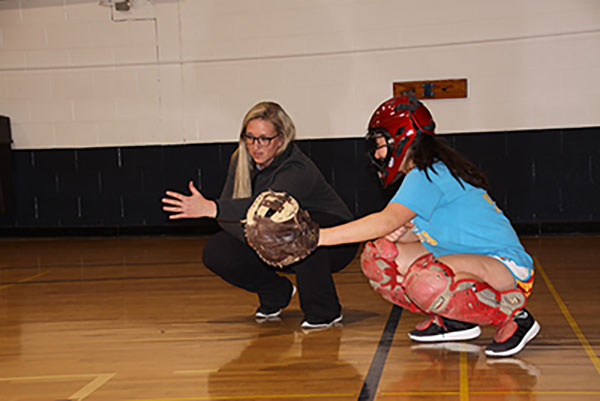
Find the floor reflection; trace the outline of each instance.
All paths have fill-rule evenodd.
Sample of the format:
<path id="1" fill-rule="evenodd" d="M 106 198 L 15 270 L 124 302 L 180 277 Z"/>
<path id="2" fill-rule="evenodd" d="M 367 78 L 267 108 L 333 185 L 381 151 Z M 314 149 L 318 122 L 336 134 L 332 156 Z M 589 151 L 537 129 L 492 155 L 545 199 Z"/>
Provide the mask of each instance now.
<path id="1" fill-rule="evenodd" d="M 403 400 L 422 399 L 437 399 L 445 396 L 460 395 L 462 400 L 466 396 L 470 401 L 479 400 L 536 400 L 536 396 L 532 393 L 542 372 L 538 367 L 518 357 L 506 358 L 490 358 L 485 356 L 483 348 L 475 344 L 463 343 L 438 343 L 434 344 L 419 344 L 411 347 L 411 352 L 418 356 L 417 360 L 411 360 L 411 369 L 404 372 L 401 380 L 382 390 L 382 395 L 396 396 Z"/>
<path id="2" fill-rule="evenodd" d="M 228 362 L 216 371 L 209 374 L 208 381 L 208 390 L 212 397 L 258 396 L 263 395 L 275 396 L 281 394 L 300 396 L 328 393 L 332 394 L 342 392 L 355 391 L 361 387 L 362 379 L 352 364 L 339 358 L 343 327 L 339 326 L 322 331 L 308 332 L 287 329 L 276 321 L 264 322 L 258 334 L 241 353 L 238 357 Z"/>

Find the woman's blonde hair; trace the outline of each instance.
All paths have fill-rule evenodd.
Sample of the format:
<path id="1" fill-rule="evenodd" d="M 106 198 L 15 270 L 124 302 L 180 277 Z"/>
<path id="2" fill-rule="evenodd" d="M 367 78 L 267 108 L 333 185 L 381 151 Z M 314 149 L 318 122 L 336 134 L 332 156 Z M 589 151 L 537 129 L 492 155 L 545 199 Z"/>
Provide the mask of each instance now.
<path id="1" fill-rule="evenodd" d="M 290 117 L 279 104 L 272 102 L 260 102 L 252 107 L 244 117 L 239 138 L 239 144 L 237 149 L 232 156 L 232 160 L 237 157 L 233 194 L 233 198 L 243 198 L 252 196 L 251 178 L 253 169 L 252 159 L 248 151 L 243 137 L 249 122 L 255 119 L 259 119 L 271 122 L 277 133 L 283 137 L 283 142 L 275 154 L 275 156 L 280 155 L 295 138 L 295 125 Z"/>

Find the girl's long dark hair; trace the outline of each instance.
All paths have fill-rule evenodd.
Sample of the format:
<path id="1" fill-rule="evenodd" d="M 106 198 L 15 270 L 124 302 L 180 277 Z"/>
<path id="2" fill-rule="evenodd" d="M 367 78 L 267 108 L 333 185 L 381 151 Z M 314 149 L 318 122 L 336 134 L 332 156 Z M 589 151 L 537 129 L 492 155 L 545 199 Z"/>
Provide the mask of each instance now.
<path id="1" fill-rule="evenodd" d="M 424 171 L 429 180 L 429 169 L 435 172 L 433 164 L 439 160 L 445 164 L 455 179 L 463 186 L 459 178 L 472 185 L 488 191 L 488 182 L 487 178 L 475 165 L 460 154 L 449 145 L 446 140 L 437 136 L 421 133 L 415 139 L 410 148 L 410 157 L 418 169 Z"/>

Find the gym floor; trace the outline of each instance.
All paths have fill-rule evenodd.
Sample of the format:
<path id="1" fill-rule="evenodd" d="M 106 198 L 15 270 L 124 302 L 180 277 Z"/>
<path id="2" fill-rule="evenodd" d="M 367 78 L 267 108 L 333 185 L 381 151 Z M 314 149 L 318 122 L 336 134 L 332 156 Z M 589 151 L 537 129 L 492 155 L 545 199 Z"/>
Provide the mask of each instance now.
<path id="1" fill-rule="evenodd" d="M 422 344 L 411 342 L 406 334 L 423 317 L 392 306 L 372 290 L 361 273 L 358 258 L 335 278 L 344 313 L 343 325 L 308 334 L 299 329 L 302 317 L 296 296 L 279 320 L 259 324 L 252 317 L 258 302 L 254 295 L 228 285 L 205 268 L 200 260 L 205 237 L 160 237 L 0 239 L 0 401 L 82 400 L 95 401 L 287 400 L 538 400 L 600 400 L 600 296 L 598 292 L 600 236 L 571 236 L 522 237 L 523 243 L 537 261 L 536 282 L 528 306 L 543 330 L 520 354 L 510 358 L 487 358 L 482 351 L 493 335 L 493 328 L 485 328 L 482 337 L 466 343 Z"/>

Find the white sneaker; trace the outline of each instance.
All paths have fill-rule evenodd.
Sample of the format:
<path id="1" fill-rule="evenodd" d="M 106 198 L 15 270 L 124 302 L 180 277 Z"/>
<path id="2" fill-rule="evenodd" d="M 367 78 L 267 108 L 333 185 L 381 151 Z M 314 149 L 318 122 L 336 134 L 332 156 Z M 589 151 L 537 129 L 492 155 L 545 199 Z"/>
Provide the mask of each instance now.
<path id="1" fill-rule="evenodd" d="M 308 320 L 304 320 L 301 324 L 301 328 L 306 329 L 323 329 L 328 328 L 342 321 L 343 317 L 342 313 L 340 315 L 333 319 L 329 321 L 309 322 Z"/>
<path id="2" fill-rule="evenodd" d="M 288 306 L 291 300 L 297 291 L 296 286 L 292 285 L 292 293 L 288 302 L 288 304 L 281 308 L 268 308 L 261 306 L 256 310 L 255 315 L 255 319 L 266 320 L 273 319 L 279 317 L 283 309 Z"/>

